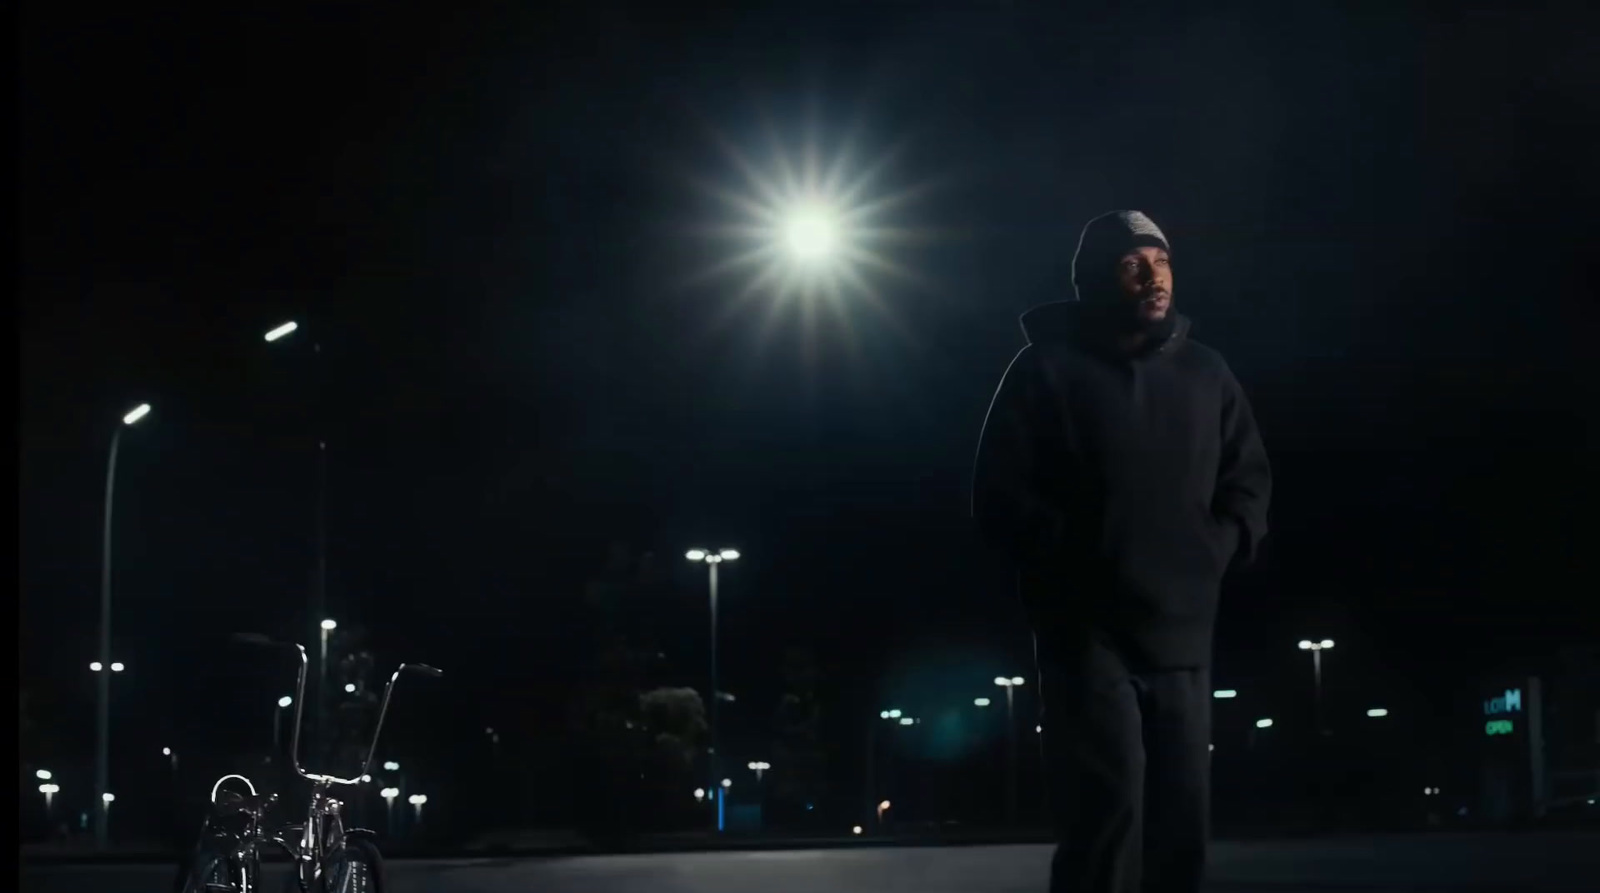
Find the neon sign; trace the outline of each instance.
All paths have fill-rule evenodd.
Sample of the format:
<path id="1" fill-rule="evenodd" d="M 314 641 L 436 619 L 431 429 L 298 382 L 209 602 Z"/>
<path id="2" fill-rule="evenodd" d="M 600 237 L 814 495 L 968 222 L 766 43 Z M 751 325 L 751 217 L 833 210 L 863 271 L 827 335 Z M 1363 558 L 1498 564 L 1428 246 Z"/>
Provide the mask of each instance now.
<path id="1" fill-rule="evenodd" d="M 1504 719 L 1500 720 L 1491 720 L 1485 723 L 1485 734 L 1491 736 L 1505 734 L 1512 734 L 1514 730 L 1513 723 L 1510 719 Z"/>
<path id="2" fill-rule="evenodd" d="M 1522 696 L 1521 688 L 1507 689 L 1504 695 L 1486 700 L 1484 704 L 1484 715 L 1492 715 L 1504 713 L 1521 712 Z"/>

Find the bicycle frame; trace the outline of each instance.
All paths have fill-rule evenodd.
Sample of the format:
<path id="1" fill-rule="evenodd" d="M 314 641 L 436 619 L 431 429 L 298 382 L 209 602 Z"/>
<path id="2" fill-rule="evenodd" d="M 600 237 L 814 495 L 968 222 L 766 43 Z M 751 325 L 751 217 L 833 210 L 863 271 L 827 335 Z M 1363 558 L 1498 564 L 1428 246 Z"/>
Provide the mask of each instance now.
<path id="1" fill-rule="evenodd" d="M 211 799 L 214 805 L 223 781 L 241 779 L 249 789 L 253 808 L 242 810 L 249 817 L 244 832 L 233 837 L 228 858 L 239 867 L 238 893 L 251 893 L 251 883 L 256 873 L 249 869 L 259 863 L 259 844 L 274 843 L 296 864 L 296 876 L 302 891 L 308 891 L 323 870 L 328 855 L 349 836 L 376 836 L 362 829 L 346 829 L 343 823 L 342 802 L 328 795 L 335 786 L 353 787 L 362 784 L 371 768 L 396 683 L 403 673 L 415 670 L 438 678 L 443 672 L 425 664 L 403 663 L 393 672 L 385 688 L 373 734 L 360 770 L 349 778 L 307 771 L 301 761 L 300 744 L 309 660 L 304 645 L 277 643 L 260 636 L 239 636 L 243 641 L 294 648 L 300 657 L 295 690 L 295 708 L 290 747 L 291 761 L 296 774 L 312 783 L 311 797 L 303 824 L 286 826 L 268 835 L 261 824 L 266 808 L 278 799 L 276 794 L 261 802 L 253 784 L 243 775 L 225 775 L 212 786 Z M 212 821 L 208 815 L 202 836 Z"/>

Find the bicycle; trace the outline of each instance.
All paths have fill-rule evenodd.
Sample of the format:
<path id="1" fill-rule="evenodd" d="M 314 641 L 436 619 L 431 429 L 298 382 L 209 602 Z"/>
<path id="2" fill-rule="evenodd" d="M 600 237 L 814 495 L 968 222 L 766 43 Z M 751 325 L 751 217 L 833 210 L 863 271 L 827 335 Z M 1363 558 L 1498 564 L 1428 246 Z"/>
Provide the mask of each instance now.
<path id="1" fill-rule="evenodd" d="M 308 661 L 304 645 L 278 642 L 260 634 L 237 634 L 233 641 L 265 647 L 297 650 L 299 661 L 290 752 L 293 771 L 313 785 L 304 822 L 268 830 L 264 820 L 279 795 L 261 795 L 245 775 L 230 774 L 218 779 L 211 791 L 212 810 L 205 816 L 197 844 L 179 866 L 173 893 L 258 893 L 263 845 L 271 844 L 282 850 L 293 863 L 300 893 L 383 893 L 383 866 L 373 830 L 344 827 L 342 802 L 328 795 L 336 787 L 357 787 L 370 777 L 369 772 L 396 682 L 405 672 L 416 672 L 438 678 L 443 672 L 426 664 L 402 663 L 388 681 L 366 757 L 360 771 L 350 778 L 308 772 L 301 766 L 299 749 Z M 241 780 L 248 793 L 224 789 L 224 782 Z"/>

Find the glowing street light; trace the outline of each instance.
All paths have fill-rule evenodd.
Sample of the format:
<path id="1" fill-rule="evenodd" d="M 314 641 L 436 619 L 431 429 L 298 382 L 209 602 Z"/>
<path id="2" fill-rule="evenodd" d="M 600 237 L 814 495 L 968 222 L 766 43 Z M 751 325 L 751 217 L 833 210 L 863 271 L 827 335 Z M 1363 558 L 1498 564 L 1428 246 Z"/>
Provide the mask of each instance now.
<path id="1" fill-rule="evenodd" d="M 852 835 L 860 835 L 864 832 L 862 826 L 858 825 L 854 825 L 852 828 Z"/>
<path id="2" fill-rule="evenodd" d="M 991 705 L 991 699 L 986 697 L 978 697 L 974 699 L 974 705 L 978 707 L 987 707 Z"/>
<path id="3" fill-rule="evenodd" d="M 50 770 L 40 769 L 35 772 L 36 778 L 43 781 L 49 781 L 54 777 Z"/>
<path id="4" fill-rule="evenodd" d="M 280 697 L 276 703 L 276 709 L 274 713 L 273 739 L 274 743 L 274 755 L 281 752 L 281 724 L 283 712 L 293 704 L 294 700 L 292 696 L 285 695 Z"/>
<path id="5" fill-rule="evenodd" d="M 54 795 L 60 791 L 60 787 L 56 784 L 47 782 L 39 785 L 38 790 L 44 795 L 46 812 L 47 814 L 51 811 Z"/>
<path id="6" fill-rule="evenodd" d="M 888 800 L 883 800 L 877 805 L 876 809 L 877 821 L 881 825 L 884 819 L 885 814 L 891 807 L 891 802 Z"/>
<path id="7" fill-rule="evenodd" d="M 385 761 L 383 764 L 383 770 L 391 772 L 396 772 L 400 770 L 400 763 L 393 761 Z"/>
<path id="8" fill-rule="evenodd" d="M 901 726 L 910 726 L 916 724 L 917 720 L 911 717 L 901 717 L 898 721 Z"/>
<path id="9" fill-rule="evenodd" d="M 719 705 L 722 700 L 718 675 L 718 571 L 721 563 L 739 560 L 741 554 L 734 548 L 723 548 L 715 552 L 702 548 L 693 548 L 686 552 L 686 558 L 692 562 L 704 562 L 708 570 L 710 628 L 710 652 L 711 668 L 710 691 L 711 710 L 709 727 L 710 735 L 709 753 L 711 778 L 715 778 L 719 771 L 720 756 L 718 744 L 718 727 Z M 719 794 L 715 820 L 716 828 L 720 833 L 724 828 L 724 798 Z"/>
<path id="10" fill-rule="evenodd" d="M 269 343 L 274 342 L 291 334 L 298 329 L 298 323 L 292 321 L 288 321 L 272 329 L 265 333 L 264 340 Z"/>
<path id="11" fill-rule="evenodd" d="M 122 415 L 122 425 L 115 427 L 111 439 L 107 465 L 102 541 L 99 646 L 99 660 L 92 667 L 98 674 L 103 666 L 109 666 L 112 672 L 120 672 L 124 669 L 120 662 L 111 661 L 112 589 L 112 543 L 115 476 L 122 432 L 151 414 L 151 404 L 142 403 Z M 97 680 L 97 701 L 95 767 L 95 789 L 98 794 L 107 793 L 109 784 L 110 675 L 102 674 Z M 108 819 L 103 808 L 96 813 L 95 834 L 97 846 L 104 848 L 108 839 Z"/>
<path id="12" fill-rule="evenodd" d="M 1379 718 L 1386 717 L 1389 712 L 1386 708 L 1371 708 L 1366 711 L 1366 715 L 1371 718 Z"/>
<path id="13" fill-rule="evenodd" d="M 1232 699 L 1237 697 L 1237 691 L 1231 689 L 1215 690 L 1212 696 L 1217 699 Z"/>
<path id="14" fill-rule="evenodd" d="M 1273 727 L 1273 720 L 1269 718 L 1264 718 L 1256 720 L 1255 724 L 1256 728 L 1261 729 Z"/>
<path id="15" fill-rule="evenodd" d="M 721 782 L 721 787 L 724 789 L 730 788 L 732 783 L 731 779 L 727 778 L 723 778 Z"/>
<path id="16" fill-rule="evenodd" d="M 416 794 L 409 797 L 408 802 L 414 807 L 414 817 L 416 822 L 420 824 L 422 816 L 422 808 L 428 801 L 428 796 L 421 794 Z"/>
<path id="17" fill-rule="evenodd" d="M 1025 678 L 1018 676 L 996 677 L 993 682 L 1004 689 L 1006 693 L 1006 730 L 1008 749 L 1007 771 L 1006 814 L 1008 823 L 1015 825 L 1017 816 L 1018 780 L 1018 765 L 1017 738 L 1015 724 L 1014 694 L 1015 689 L 1025 684 Z"/>
<path id="18" fill-rule="evenodd" d="M 380 790 L 380 795 L 386 803 L 387 819 L 391 834 L 393 831 L 393 817 L 394 801 L 398 797 L 400 792 L 397 787 L 385 787 Z"/>
<path id="19" fill-rule="evenodd" d="M 347 693 L 355 693 L 357 686 L 353 683 L 346 683 L 343 690 Z"/>
<path id="20" fill-rule="evenodd" d="M 694 796 L 697 802 L 704 801 L 707 794 L 705 788 L 696 788 L 693 793 Z"/>
<path id="21" fill-rule="evenodd" d="M 748 764 L 747 768 L 755 772 L 759 783 L 762 779 L 764 772 L 771 768 L 771 764 L 764 761 L 753 761 Z"/>
<path id="22" fill-rule="evenodd" d="M 1319 734 L 1327 734 L 1323 724 L 1322 713 L 1322 684 L 1321 655 L 1322 651 L 1333 649 L 1335 642 L 1330 639 L 1323 639 L 1319 641 L 1304 640 L 1298 641 L 1298 648 L 1303 651 L 1310 651 L 1313 657 L 1314 679 L 1315 688 L 1314 693 L 1314 706 L 1315 724 Z"/>

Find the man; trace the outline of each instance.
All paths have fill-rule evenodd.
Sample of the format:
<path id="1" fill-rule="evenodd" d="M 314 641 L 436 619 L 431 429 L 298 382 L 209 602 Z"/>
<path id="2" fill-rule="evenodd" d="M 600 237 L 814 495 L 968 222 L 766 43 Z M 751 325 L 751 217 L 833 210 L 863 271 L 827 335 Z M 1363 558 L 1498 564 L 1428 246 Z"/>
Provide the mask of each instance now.
<path id="1" fill-rule="evenodd" d="M 1220 354 L 1188 338 L 1189 321 L 1173 310 L 1173 276 L 1169 242 L 1155 224 L 1141 212 L 1119 210 L 1094 219 L 1085 226 L 1072 267 L 1078 300 L 1044 304 L 1022 315 L 1027 343 L 1003 376 L 982 432 L 974 480 L 973 510 L 984 538 L 1007 553 L 1020 572 L 1022 598 L 1033 628 L 1044 712 L 1043 739 L 1059 842 L 1052 865 L 1051 890 L 1057 893 L 1194 893 L 1200 889 L 1208 834 L 1210 714 L 1209 665 L 1220 583 L 1230 563 L 1249 561 L 1265 533 L 1271 481 L 1269 466 L 1249 404 Z"/>

